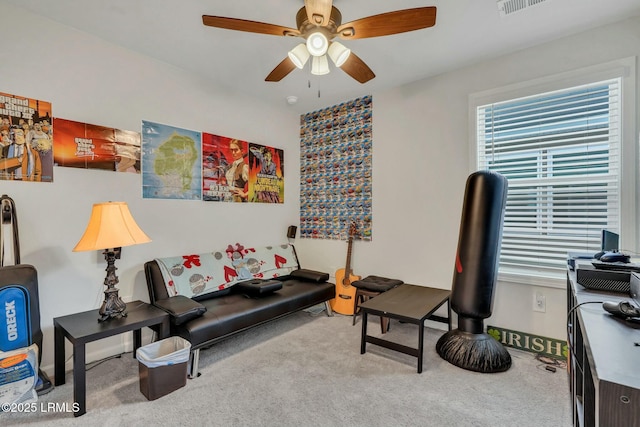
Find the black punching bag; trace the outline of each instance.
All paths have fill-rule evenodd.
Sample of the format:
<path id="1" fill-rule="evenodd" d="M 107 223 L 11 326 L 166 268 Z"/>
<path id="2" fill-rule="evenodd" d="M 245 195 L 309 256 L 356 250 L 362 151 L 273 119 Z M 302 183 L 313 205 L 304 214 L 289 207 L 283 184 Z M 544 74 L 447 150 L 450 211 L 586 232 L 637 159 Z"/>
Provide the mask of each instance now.
<path id="1" fill-rule="evenodd" d="M 436 346 L 437 353 L 444 359 L 460 368 L 485 373 L 507 371 L 511 365 L 511 357 L 503 345 L 485 332 L 483 320 L 491 316 L 493 303 L 493 293 L 497 277 L 508 184 L 506 178 L 500 174 L 488 171 L 479 171 L 470 175 L 467 180 L 464 199 L 455 264 L 451 298 L 451 307 L 458 315 L 458 328 L 448 332 L 439 339 Z"/>

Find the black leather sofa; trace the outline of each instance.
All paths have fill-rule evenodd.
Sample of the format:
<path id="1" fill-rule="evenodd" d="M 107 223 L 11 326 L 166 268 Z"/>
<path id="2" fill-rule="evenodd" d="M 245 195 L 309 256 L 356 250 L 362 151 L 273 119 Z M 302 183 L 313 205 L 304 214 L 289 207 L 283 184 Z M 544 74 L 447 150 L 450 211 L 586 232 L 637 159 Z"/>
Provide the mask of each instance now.
<path id="1" fill-rule="evenodd" d="M 144 267 L 150 303 L 168 312 L 171 316 L 171 335 L 180 336 L 191 343 L 189 377 L 193 378 L 198 375 L 199 354 L 200 350 L 234 334 L 264 323 L 325 302 L 327 314 L 332 315 L 329 301 L 335 297 L 335 285 L 326 281 L 329 275 L 305 270 L 296 270 L 289 275 L 275 278 L 283 284 L 280 289 L 257 296 L 248 295 L 244 286 L 235 285 L 206 299 L 197 301 L 182 295 L 169 297 L 162 274 L 157 262 L 153 260 L 145 263 Z"/>

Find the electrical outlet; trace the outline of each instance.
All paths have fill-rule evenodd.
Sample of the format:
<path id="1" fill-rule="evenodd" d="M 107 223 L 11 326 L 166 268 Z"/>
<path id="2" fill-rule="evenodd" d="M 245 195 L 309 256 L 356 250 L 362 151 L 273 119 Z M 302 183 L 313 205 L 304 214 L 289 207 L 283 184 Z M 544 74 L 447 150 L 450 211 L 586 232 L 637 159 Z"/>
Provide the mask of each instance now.
<path id="1" fill-rule="evenodd" d="M 541 291 L 537 291 L 534 293 L 533 304 L 533 311 L 540 312 L 546 312 L 546 298 Z"/>

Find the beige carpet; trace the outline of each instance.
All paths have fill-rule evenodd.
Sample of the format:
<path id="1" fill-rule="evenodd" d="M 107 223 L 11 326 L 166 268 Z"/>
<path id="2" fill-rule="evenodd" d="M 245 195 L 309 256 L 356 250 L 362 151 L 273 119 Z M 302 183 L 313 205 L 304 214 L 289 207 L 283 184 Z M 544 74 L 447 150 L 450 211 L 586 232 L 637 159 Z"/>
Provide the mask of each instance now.
<path id="1" fill-rule="evenodd" d="M 435 343 L 443 331 L 427 328 L 425 335 L 425 354 L 422 374 L 417 374 L 415 358 L 369 344 L 365 355 L 360 354 L 360 321 L 353 327 L 350 317 L 338 315 L 332 317 L 310 312 L 302 312 L 242 333 L 201 352 L 201 377 L 188 381 L 186 386 L 154 401 L 148 401 L 139 390 L 138 363 L 130 353 L 97 365 L 87 372 L 87 414 L 77 418 L 68 412 L 38 410 L 34 413 L 0 414 L 3 425 L 108 426 L 316 426 L 512 426 L 560 427 L 572 425 L 567 373 L 563 368 L 552 374 L 530 353 L 510 349 L 514 365 L 505 373 L 483 374 L 462 370 L 441 359 L 435 351 Z M 38 405 L 70 407 L 73 400 L 72 373 L 67 372 L 66 384 L 39 398 Z M 417 345 L 417 326 L 393 321 L 387 337 L 411 346 Z M 379 331 L 379 323 L 372 316 L 370 331 Z"/>

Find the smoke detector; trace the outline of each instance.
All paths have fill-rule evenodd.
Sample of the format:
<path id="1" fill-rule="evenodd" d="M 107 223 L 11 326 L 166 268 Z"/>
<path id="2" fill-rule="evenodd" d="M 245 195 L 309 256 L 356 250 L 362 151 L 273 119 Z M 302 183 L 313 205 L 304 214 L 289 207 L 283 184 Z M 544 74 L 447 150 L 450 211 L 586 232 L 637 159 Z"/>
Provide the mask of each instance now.
<path id="1" fill-rule="evenodd" d="M 501 17 L 503 17 L 523 10 L 547 1 L 548 0 L 498 0 L 497 3 L 499 13 Z"/>

